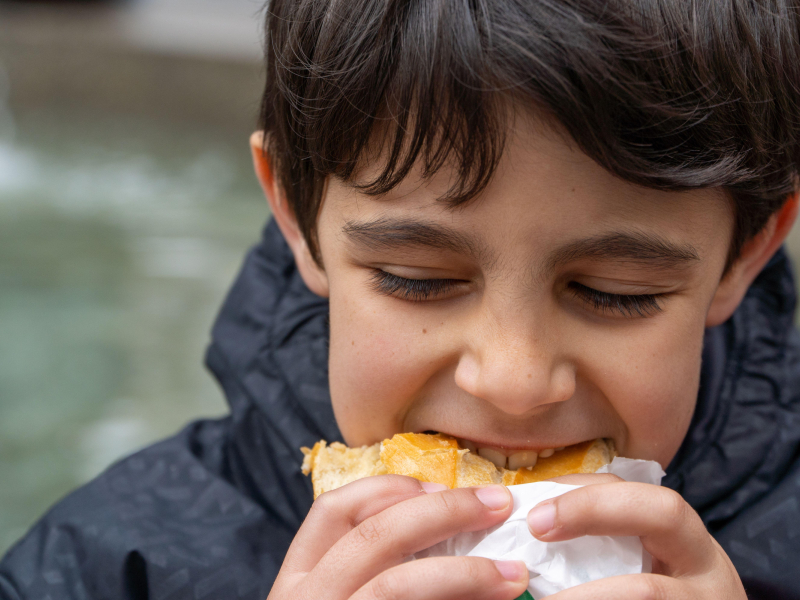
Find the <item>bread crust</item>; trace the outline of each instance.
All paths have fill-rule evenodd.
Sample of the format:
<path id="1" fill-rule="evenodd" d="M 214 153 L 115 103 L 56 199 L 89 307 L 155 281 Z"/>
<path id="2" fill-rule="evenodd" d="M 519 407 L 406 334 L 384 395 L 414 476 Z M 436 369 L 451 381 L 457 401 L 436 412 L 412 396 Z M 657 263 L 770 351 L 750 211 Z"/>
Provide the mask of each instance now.
<path id="1" fill-rule="evenodd" d="M 514 470 L 498 469 L 493 463 L 459 446 L 454 438 L 440 434 L 403 433 L 371 446 L 350 448 L 338 442 L 327 444 L 324 439 L 316 443 L 312 449 L 301 448 L 305 456 L 302 468 L 303 473 L 311 476 L 315 499 L 321 494 L 361 478 L 381 474 L 397 474 L 410 476 L 422 481 L 441 483 L 450 488 L 467 487 L 497 483 L 512 485 L 535 482 L 573 473 L 593 473 L 602 466 L 611 462 L 616 454 L 612 440 L 601 439 L 575 444 L 557 452 L 547 458 L 539 458 L 534 467 Z"/>

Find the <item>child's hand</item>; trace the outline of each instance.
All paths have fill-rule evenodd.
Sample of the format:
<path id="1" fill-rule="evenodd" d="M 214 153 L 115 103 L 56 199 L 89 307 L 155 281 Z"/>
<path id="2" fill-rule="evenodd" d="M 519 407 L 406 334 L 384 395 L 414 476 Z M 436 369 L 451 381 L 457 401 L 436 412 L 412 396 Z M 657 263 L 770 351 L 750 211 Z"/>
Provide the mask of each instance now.
<path id="1" fill-rule="evenodd" d="M 577 586 L 548 597 L 553 600 L 617 599 L 678 600 L 746 600 L 746 595 L 738 574 L 727 555 L 707 531 L 698 514 L 674 491 L 654 485 L 624 482 L 614 475 L 571 475 L 557 478 L 557 482 L 586 486 L 539 504 L 528 515 L 529 527 L 534 536 L 543 541 L 562 541 L 586 535 L 625 536 L 639 536 L 645 549 L 653 555 L 653 573 L 612 577 Z"/>
<path id="2" fill-rule="evenodd" d="M 406 557 L 461 532 L 486 529 L 505 520 L 511 513 L 511 494 L 501 486 L 448 490 L 439 484 L 423 484 L 409 477 L 386 475 L 363 479 L 322 495 L 317 499 L 289 549 L 268 600 L 411 600 L 454 600 L 458 599 L 513 600 L 525 591 L 528 579 L 527 570 L 522 562 L 498 562 L 476 557 L 437 557 L 403 563 Z"/>

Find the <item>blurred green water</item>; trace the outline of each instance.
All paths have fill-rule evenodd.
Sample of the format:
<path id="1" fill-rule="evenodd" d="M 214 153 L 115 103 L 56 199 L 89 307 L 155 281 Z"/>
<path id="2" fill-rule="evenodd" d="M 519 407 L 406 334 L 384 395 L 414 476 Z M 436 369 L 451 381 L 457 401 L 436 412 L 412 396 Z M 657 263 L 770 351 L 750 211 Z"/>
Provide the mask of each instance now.
<path id="1" fill-rule="evenodd" d="M 0 555 L 55 501 L 121 456 L 172 433 L 194 417 L 219 415 L 227 411 L 221 394 L 201 363 L 212 321 L 247 247 L 255 241 L 268 213 L 251 169 L 247 141 L 220 132 L 122 116 L 31 111 L 0 128 L 0 480 Z"/>

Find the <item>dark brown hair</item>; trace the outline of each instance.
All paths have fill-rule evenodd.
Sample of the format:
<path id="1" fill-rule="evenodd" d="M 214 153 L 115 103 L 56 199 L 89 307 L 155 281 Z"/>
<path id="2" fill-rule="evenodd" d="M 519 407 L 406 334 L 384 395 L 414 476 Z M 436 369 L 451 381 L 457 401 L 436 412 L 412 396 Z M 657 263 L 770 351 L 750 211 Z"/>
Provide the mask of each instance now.
<path id="1" fill-rule="evenodd" d="M 315 258 L 320 261 L 315 231 L 325 180 L 332 175 L 349 181 L 377 138 L 387 158 L 383 171 L 372 181 L 359 184 L 365 192 L 378 195 L 393 189 L 417 163 L 430 175 L 447 163 L 457 168 L 457 178 L 445 200 L 457 205 L 474 197 L 487 185 L 502 154 L 509 106 L 525 105 L 559 123 L 589 157 L 624 180 L 671 191 L 723 185 L 734 199 L 736 222 L 729 260 L 737 256 L 743 243 L 758 232 L 797 186 L 800 157 L 800 21 L 797 0 L 271 0 L 267 6 L 265 53 L 267 80 L 260 117 L 276 174 Z"/>

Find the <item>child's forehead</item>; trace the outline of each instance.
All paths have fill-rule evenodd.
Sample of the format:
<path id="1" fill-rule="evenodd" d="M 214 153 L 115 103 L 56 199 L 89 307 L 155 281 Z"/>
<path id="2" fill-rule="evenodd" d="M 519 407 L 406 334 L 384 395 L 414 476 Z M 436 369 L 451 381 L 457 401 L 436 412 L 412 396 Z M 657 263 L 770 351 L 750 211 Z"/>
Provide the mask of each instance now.
<path id="1" fill-rule="evenodd" d="M 606 221 L 630 222 L 633 226 L 642 219 L 645 224 L 659 214 L 670 216 L 686 213 L 689 205 L 710 203 L 723 206 L 733 218 L 733 200 L 727 191 L 719 187 L 683 191 L 665 190 L 629 182 L 612 173 L 584 153 L 561 126 L 535 111 L 518 112 L 514 120 L 509 122 L 508 133 L 501 157 L 485 187 L 465 202 L 454 202 L 450 193 L 460 174 L 456 157 L 433 171 L 426 171 L 422 161 L 416 162 L 403 179 L 386 192 L 372 196 L 367 188 L 386 168 L 386 150 L 374 153 L 349 181 L 333 178 L 340 190 L 339 195 L 347 196 L 356 207 L 363 206 L 365 200 L 375 200 L 377 210 L 397 209 L 440 216 L 444 219 L 454 219 L 500 197 L 514 197 L 518 218 L 534 211 L 538 220 L 548 220 L 549 210 L 559 214 L 566 210 L 578 211 Z M 485 224 L 489 224 L 496 219 L 486 214 Z"/>
<path id="2" fill-rule="evenodd" d="M 468 202 L 455 205 L 449 202 L 446 194 L 453 176 L 447 165 L 428 177 L 418 167 L 388 193 L 372 197 L 352 183 L 338 182 L 330 187 L 331 209 L 342 237 L 349 245 L 402 255 L 413 250 L 442 251 L 470 257 L 485 265 L 496 261 L 504 245 L 515 257 L 527 252 L 538 257 L 539 271 L 552 273 L 558 265 L 577 260 L 611 259 L 664 270 L 689 267 L 716 246 L 726 249 L 730 241 L 733 221 L 732 201 L 721 188 L 677 192 L 654 189 L 626 182 L 602 168 L 564 137 L 531 121 L 515 129 L 488 187 Z M 370 167 L 380 171 L 378 162 Z M 365 169 L 364 178 L 372 175 Z"/>
<path id="3" fill-rule="evenodd" d="M 402 169 L 406 169 L 395 185 L 382 190 L 380 195 L 390 197 L 402 196 L 424 184 L 428 189 L 439 192 L 443 200 L 455 184 L 466 183 L 476 170 L 486 167 L 488 179 L 494 178 L 498 168 L 532 168 L 535 155 L 549 155 L 556 159 L 582 163 L 588 168 L 595 164 L 580 148 L 563 125 L 539 105 L 526 98 L 505 98 L 493 103 L 492 115 L 495 126 L 492 136 L 496 145 L 496 155 L 488 156 L 489 150 L 482 145 L 482 135 L 466 135 L 459 145 L 446 138 L 454 133 L 435 128 L 429 132 L 431 147 L 416 149 L 412 133 L 417 124 L 414 115 L 406 124 L 390 119 L 381 119 L 372 125 L 368 143 L 363 146 L 355 157 L 355 168 L 339 179 L 353 187 L 365 189 L 378 179 Z M 404 162 L 413 155 L 416 159 L 408 165 Z"/>

